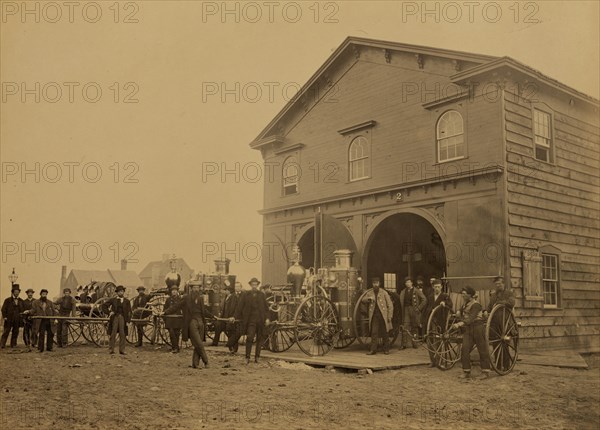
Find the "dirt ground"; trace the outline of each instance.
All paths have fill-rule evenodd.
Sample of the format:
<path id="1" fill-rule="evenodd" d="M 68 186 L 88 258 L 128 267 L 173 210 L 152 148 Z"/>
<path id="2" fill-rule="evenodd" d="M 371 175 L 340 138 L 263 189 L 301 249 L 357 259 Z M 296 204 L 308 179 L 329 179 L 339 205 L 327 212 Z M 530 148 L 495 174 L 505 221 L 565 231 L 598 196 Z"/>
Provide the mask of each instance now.
<path id="1" fill-rule="evenodd" d="M 600 361 L 597 355 L 587 356 L 590 370 L 577 370 L 519 364 L 510 375 L 477 382 L 461 382 L 459 365 L 447 372 L 422 366 L 362 374 L 264 359 L 261 363 L 246 366 L 241 355 L 232 356 L 218 352 L 209 352 L 210 367 L 206 369 L 191 369 L 191 349 L 175 355 L 149 345 L 139 349 L 128 347 L 126 356 L 109 355 L 107 350 L 89 346 L 76 346 L 47 353 L 27 352 L 23 347 L 3 350 L 0 354 L 1 415 L 0 426 L 4 429 L 84 429 L 211 429 L 215 428 L 308 429 L 316 428 L 431 429 L 531 428 L 542 429 L 598 429 L 600 425 Z M 475 367 L 474 377 L 480 373 Z"/>

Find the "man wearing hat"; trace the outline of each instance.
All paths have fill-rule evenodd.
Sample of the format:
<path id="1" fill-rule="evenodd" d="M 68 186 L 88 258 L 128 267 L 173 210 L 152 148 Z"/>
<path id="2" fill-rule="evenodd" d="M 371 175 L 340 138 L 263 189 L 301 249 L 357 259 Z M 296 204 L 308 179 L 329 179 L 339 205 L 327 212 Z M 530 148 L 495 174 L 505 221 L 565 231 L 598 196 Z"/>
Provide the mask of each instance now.
<path id="1" fill-rule="evenodd" d="M 239 332 L 240 336 L 246 334 L 246 365 L 250 360 L 252 345 L 256 336 L 255 362 L 258 363 L 265 330 L 265 326 L 270 324 L 268 317 L 269 306 L 264 292 L 257 290 L 260 282 L 255 276 L 249 282 L 251 290 L 244 292 L 240 297 L 239 303 L 236 308 L 235 315 L 230 321 L 239 320 L 241 323 Z"/>
<path id="2" fill-rule="evenodd" d="M 109 314 L 108 332 L 110 333 L 109 346 L 109 350 L 110 354 L 114 354 L 114 350 L 117 332 L 119 335 L 119 353 L 125 356 L 125 352 L 127 324 L 131 321 L 132 314 L 130 301 L 124 297 L 125 287 L 121 285 L 118 285 L 115 290 L 117 297 L 114 297 L 104 304 L 104 311 Z"/>
<path id="3" fill-rule="evenodd" d="M 183 311 L 183 326 L 182 339 L 184 342 L 190 340 L 194 346 L 194 350 L 192 360 L 192 367 L 197 369 L 201 358 L 205 368 L 208 367 L 208 357 L 204 348 L 204 342 L 203 344 L 205 325 L 205 314 L 203 297 L 200 291 L 200 285 L 194 282 L 191 286 L 191 290 L 188 294 L 184 295 L 181 301 L 165 309 L 164 314 L 169 315 L 176 314 L 179 310 Z"/>
<path id="4" fill-rule="evenodd" d="M 37 345 L 37 333 L 33 329 L 33 321 L 30 314 L 33 306 L 34 298 L 33 299 L 34 290 L 30 288 L 26 290 L 27 297 L 23 301 L 23 321 L 24 325 L 23 332 L 23 341 L 31 352 L 31 345 Z"/>
<path id="5" fill-rule="evenodd" d="M 79 299 L 80 303 L 85 304 L 89 302 L 89 288 L 86 284 L 86 286 L 84 286 L 79 296 Z"/>
<path id="6" fill-rule="evenodd" d="M 63 295 L 56 303 L 58 305 L 59 315 L 61 317 L 69 317 L 74 315 L 75 309 L 76 301 L 71 295 L 71 288 L 64 288 Z M 60 319 L 58 322 L 57 339 L 58 346 L 61 348 L 67 346 L 68 342 L 68 324 L 69 324 L 67 320 Z"/>
<path id="7" fill-rule="evenodd" d="M 241 282 L 235 281 L 234 292 L 229 296 L 229 300 L 235 301 L 235 306 L 232 307 L 233 311 L 232 314 L 228 315 L 229 319 L 226 325 L 226 334 L 228 338 L 227 345 L 229 352 L 233 354 L 237 353 L 239 346 L 239 340 L 241 336 L 239 333 L 239 323 L 235 321 L 235 311 L 239 303 L 243 288 Z M 231 318 L 231 317 L 233 317 L 233 322 Z"/>
<path id="8" fill-rule="evenodd" d="M 405 287 L 400 294 L 400 303 L 402 311 L 402 319 L 403 323 L 402 336 L 402 343 L 399 349 L 405 349 L 411 341 L 413 348 L 418 348 L 414 340 L 414 339 L 421 324 L 421 313 L 426 306 L 427 300 L 422 292 L 413 286 L 412 278 L 406 277 L 404 281 Z"/>
<path id="9" fill-rule="evenodd" d="M 376 354 L 380 336 L 383 338 L 383 349 L 385 355 L 389 354 L 389 339 L 388 334 L 392 329 L 392 318 L 394 314 L 394 310 L 393 303 L 389 294 L 385 289 L 380 289 L 380 278 L 374 277 L 372 280 L 372 289 L 368 291 L 362 301 L 369 304 L 369 322 L 371 338 L 370 350 L 367 355 L 372 355 Z"/>
<path id="10" fill-rule="evenodd" d="M 132 307 L 133 311 L 133 318 L 138 319 L 145 319 L 153 312 L 146 307 L 148 302 L 150 299 L 149 295 L 145 294 L 145 290 L 146 290 L 144 286 L 140 286 L 137 288 L 138 296 L 133 299 Z M 144 331 L 144 323 L 136 323 L 137 337 L 137 342 L 135 347 L 140 347 L 142 346 Z"/>
<path id="11" fill-rule="evenodd" d="M 224 293 L 222 300 L 221 308 L 218 316 L 223 319 L 228 319 L 235 315 L 238 299 L 234 291 L 234 286 L 228 286 L 223 289 Z M 215 321 L 215 337 L 214 335 L 212 346 L 218 346 L 221 335 L 224 331 L 228 337 L 228 341 L 231 333 L 227 328 L 228 323 L 223 320 Z M 228 349 L 232 352 L 231 348 Z"/>
<path id="12" fill-rule="evenodd" d="M 165 328 L 168 330 L 170 339 L 172 353 L 180 353 L 179 341 L 183 325 L 183 313 L 180 308 L 178 311 L 172 314 L 164 314 Z M 179 285 L 173 285 L 170 289 L 170 296 L 165 300 L 164 309 L 168 309 L 172 307 L 178 307 L 177 305 L 183 300 L 179 293 Z"/>
<path id="13" fill-rule="evenodd" d="M 485 318 L 483 317 L 482 306 L 475 298 L 475 290 L 467 285 L 461 292 L 464 303 L 460 311 L 460 316 L 461 320 L 450 327 L 455 330 L 460 329 L 463 333 L 463 338 L 461 350 L 461 362 L 463 370 L 463 378 L 467 379 L 471 379 L 471 368 L 470 355 L 473 345 L 476 345 L 480 358 L 480 362 L 483 379 L 489 377 L 490 365 L 490 357 L 487 343 L 485 337 Z"/>
<path id="14" fill-rule="evenodd" d="M 23 301 L 19 296 L 20 292 L 20 288 L 18 284 L 13 284 L 11 291 L 11 296 L 5 299 L 1 309 L 4 324 L 3 333 L 0 342 L 0 348 L 5 348 L 9 334 L 12 331 L 10 347 L 12 348 L 16 347 L 21 319 L 21 314 L 24 310 Z"/>
<path id="15" fill-rule="evenodd" d="M 46 351 L 51 352 L 53 348 L 54 325 L 52 317 L 57 315 L 53 302 L 47 298 L 48 292 L 47 288 L 40 291 L 40 299 L 34 301 L 32 307 L 31 316 L 39 316 L 45 318 L 35 319 L 33 325 L 33 331 L 37 333 L 38 341 L 38 349 L 40 353 L 44 351 L 44 346 L 46 346 Z"/>
<path id="16" fill-rule="evenodd" d="M 490 292 L 490 296 L 489 303 L 487 309 L 488 313 L 492 311 L 493 307 L 497 304 L 503 304 L 507 306 L 511 309 L 515 306 L 515 297 L 514 293 L 511 288 L 505 288 L 504 278 L 500 276 L 496 276 L 493 281 L 496 288 Z"/>
<path id="17" fill-rule="evenodd" d="M 435 320 L 431 322 L 439 327 L 445 327 L 448 315 L 452 310 L 453 305 L 451 299 L 448 294 L 442 291 L 442 280 L 433 277 L 430 281 L 433 287 L 433 294 L 431 302 L 431 306 L 428 306 L 428 311 L 429 315 L 437 306 L 442 306 L 442 310 L 437 312 L 434 316 Z M 435 356 L 432 350 L 430 350 L 429 354 L 431 362 L 429 367 L 435 367 L 437 363 L 435 361 Z M 433 346 L 434 351 L 436 346 L 439 346 L 437 339 L 431 339 L 430 342 L 434 342 L 429 347 Z"/>

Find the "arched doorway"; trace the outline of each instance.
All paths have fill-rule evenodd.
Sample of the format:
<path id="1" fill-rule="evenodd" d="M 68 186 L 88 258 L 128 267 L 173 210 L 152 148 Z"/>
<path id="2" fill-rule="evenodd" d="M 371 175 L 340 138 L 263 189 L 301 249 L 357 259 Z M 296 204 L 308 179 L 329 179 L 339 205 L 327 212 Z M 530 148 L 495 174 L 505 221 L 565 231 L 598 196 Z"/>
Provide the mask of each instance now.
<path id="1" fill-rule="evenodd" d="M 368 238 L 363 259 L 369 283 L 373 277 L 379 277 L 387 288 L 395 286 L 397 290 L 403 287 L 403 279 L 407 276 L 415 277 L 421 274 L 426 280 L 430 277 L 441 277 L 446 270 L 446 257 L 442 237 L 430 221 L 415 213 L 396 213 L 383 218 L 374 228 Z"/>
<path id="2" fill-rule="evenodd" d="M 305 231 L 300 238 L 297 243 L 300 249 L 302 255 L 302 259 L 301 263 L 305 268 L 309 268 L 314 266 L 314 227 L 310 227 L 309 229 Z"/>

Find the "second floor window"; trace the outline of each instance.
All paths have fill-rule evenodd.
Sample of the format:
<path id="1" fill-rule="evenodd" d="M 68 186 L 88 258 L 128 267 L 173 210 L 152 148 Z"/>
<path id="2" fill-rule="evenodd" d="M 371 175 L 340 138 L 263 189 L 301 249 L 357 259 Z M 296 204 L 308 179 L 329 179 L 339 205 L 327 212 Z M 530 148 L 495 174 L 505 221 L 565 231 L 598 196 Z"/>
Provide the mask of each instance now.
<path id="1" fill-rule="evenodd" d="M 438 122 L 436 131 L 437 137 L 437 148 L 438 162 L 448 161 L 465 157 L 464 132 L 463 119 L 460 113 L 456 111 L 448 111 L 441 116 Z"/>
<path id="2" fill-rule="evenodd" d="M 283 195 L 289 195 L 294 194 L 298 192 L 299 170 L 299 166 L 296 157 L 290 155 L 284 162 L 282 171 L 283 185 Z"/>
<path id="3" fill-rule="evenodd" d="M 361 135 L 352 140 L 349 150 L 349 170 L 350 174 L 349 177 L 350 181 L 368 178 L 370 176 L 369 151 L 369 145 L 367 139 Z"/>
<path id="4" fill-rule="evenodd" d="M 547 162 L 551 162 L 551 142 L 552 138 L 551 133 L 551 119 L 549 114 L 540 110 L 534 109 L 533 114 L 534 138 L 534 155 L 536 159 Z"/>

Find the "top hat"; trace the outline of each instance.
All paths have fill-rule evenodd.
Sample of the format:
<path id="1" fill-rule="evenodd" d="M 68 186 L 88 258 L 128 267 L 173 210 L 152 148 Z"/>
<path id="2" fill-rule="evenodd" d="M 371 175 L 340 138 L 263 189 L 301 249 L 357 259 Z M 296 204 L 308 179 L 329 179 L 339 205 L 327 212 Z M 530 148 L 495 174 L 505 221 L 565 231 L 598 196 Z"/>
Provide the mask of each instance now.
<path id="1" fill-rule="evenodd" d="M 247 283 L 250 284 L 255 283 L 260 284 L 260 281 L 255 277 L 254 277 Z"/>
<path id="2" fill-rule="evenodd" d="M 118 285 L 115 290 L 115 292 L 124 291 L 125 291 L 125 287 L 122 285 Z"/>
<path id="3" fill-rule="evenodd" d="M 11 288 L 11 293 L 17 290 L 21 292 L 19 284 L 13 284 Z"/>
<path id="4" fill-rule="evenodd" d="M 26 290 L 26 293 L 31 293 L 29 292 L 33 293 L 36 292 L 32 289 L 30 288 Z"/>

